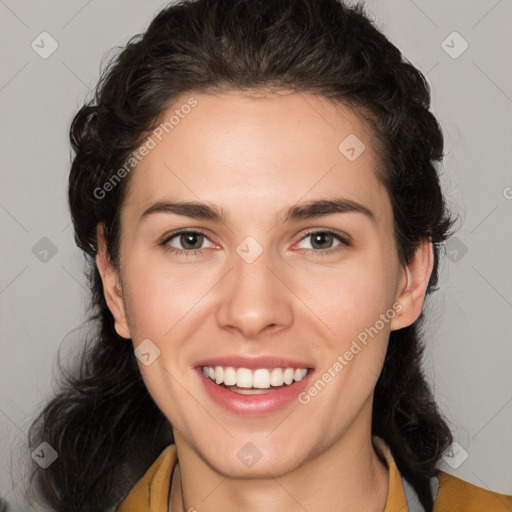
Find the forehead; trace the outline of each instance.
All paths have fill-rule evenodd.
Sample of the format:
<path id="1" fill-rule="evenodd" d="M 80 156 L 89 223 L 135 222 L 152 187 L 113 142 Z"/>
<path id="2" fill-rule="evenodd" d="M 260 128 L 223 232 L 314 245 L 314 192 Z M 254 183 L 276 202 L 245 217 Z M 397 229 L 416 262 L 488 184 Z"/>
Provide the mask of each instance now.
<path id="1" fill-rule="evenodd" d="M 153 202 L 171 196 L 220 204 L 226 209 L 239 207 L 270 213 L 281 205 L 341 193 L 356 201 L 370 203 L 378 217 L 387 206 L 387 194 L 378 177 L 380 162 L 374 148 L 372 134 L 363 119 L 355 110 L 317 95 L 283 90 L 276 92 L 253 92 L 232 91 L 214 94 L 191 92 L 178 97 L 159 119 L 159 125 L 150 135 L 151 147 L 131 175 L 124 206 L 139 213 Z"/>

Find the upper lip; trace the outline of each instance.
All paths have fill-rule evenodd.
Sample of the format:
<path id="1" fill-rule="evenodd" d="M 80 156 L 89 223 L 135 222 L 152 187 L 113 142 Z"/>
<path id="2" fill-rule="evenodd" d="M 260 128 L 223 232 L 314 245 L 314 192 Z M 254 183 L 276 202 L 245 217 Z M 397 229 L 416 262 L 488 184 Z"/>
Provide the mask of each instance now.
<path id="1" fill-rule="evenodd" d="M 263 368 L 292 368 L 309 369 L 314 367 L 309 363 L 271 355 L 265 356 L 250 357 L 233 355 L 226 355 L 209 358 L 201 361 L 196 364 L 197 367 L 205 367 L 203 366 L 213 367 L 217 366 L 254 369 Z"/>

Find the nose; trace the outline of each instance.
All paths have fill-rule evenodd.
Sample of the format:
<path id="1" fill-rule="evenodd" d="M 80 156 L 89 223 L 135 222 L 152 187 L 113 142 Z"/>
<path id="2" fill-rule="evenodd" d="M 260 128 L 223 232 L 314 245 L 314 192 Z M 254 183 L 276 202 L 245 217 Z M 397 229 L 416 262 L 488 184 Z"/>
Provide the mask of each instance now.
<path id="1" fill-rule="evenodd" d="M 222 282 L 221 297 L 217 313 L 217 322 L 221 328 L 236 332 L 249 339 L 256 339 L 264 333 L 276 332 L 292 325 L 294 317 L 293 312 L 293 293 L 285 286 L 286 278 L 273 268 L 269 257 L 265 251 L 254 261 L 250 264 L 237 254 L 234 255 L 234 267 Z"/>

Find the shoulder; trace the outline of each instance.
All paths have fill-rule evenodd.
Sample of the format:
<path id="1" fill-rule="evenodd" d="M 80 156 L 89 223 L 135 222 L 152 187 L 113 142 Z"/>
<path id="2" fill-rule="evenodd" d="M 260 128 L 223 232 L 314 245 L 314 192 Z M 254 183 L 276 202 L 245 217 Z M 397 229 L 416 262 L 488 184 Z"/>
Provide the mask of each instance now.
<path id="1" fill-rule="evenodd" d="M 512 496 L 493 492 L 474 485 L 455 476 L 445 472 L 440 472 L 438 476 L 439 484 L 439 488 L 433 511 L 436 512 L 512 512 Z"/>
<path id="2" fill-rule="evenodd" d="M 168 510 L 168 496 L 173 469 L 177 463 L 177 453 L 175 444 L 171 444 L 166 447 L 141 478 L 129 492 L 114 511 L 117 512 L 152 512 Z"/>

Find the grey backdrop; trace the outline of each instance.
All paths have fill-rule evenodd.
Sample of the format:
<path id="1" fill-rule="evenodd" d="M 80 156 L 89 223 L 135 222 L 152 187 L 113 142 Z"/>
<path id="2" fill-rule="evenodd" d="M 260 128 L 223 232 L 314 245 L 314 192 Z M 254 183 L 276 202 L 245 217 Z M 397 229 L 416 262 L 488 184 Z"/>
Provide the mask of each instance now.
<path id="1" fill-rule="evenodd" d="M 439 291 L 429 301 L 425 371 L 434 384 L 435 395 L 452 426 L 457 443 L 447 455 L 440 468 L 478 485 L 505 493 L 512 493 L 512 342 L 512 269 L 511 215 L 512 211 L 511 135 L 512 113 L 511 31 L 512 3 L 508 0 L 366 0 L 379 26 L 416 66 L 425 73 L 432 87 L 434 111 L 442 123 L 447 141 L 442 179 L 447 198 L 461 217 L 459 232 L 447 244 Z M 109 50 L 143 29 L 164 2 L 153 0 L 74 0 L 70 1 L 0 0 L 0 44 L 1 174 L 0 207 L 1 252 L 0 277 L 0 495 L 7 498 L 15 510 L 28 510 L 21 497 L 23 464 L 34 463 L 23 445 L 28 427 L 38 404 L 50 394 L 59 345 L 71 355 L 79 337 L 67 335 L 83 321 L 88 298 L 80 253 L 74 246 L 65 196 L 70 159 L 68 127 L 74 113 L 98 79 L 100 58 Z"/>

